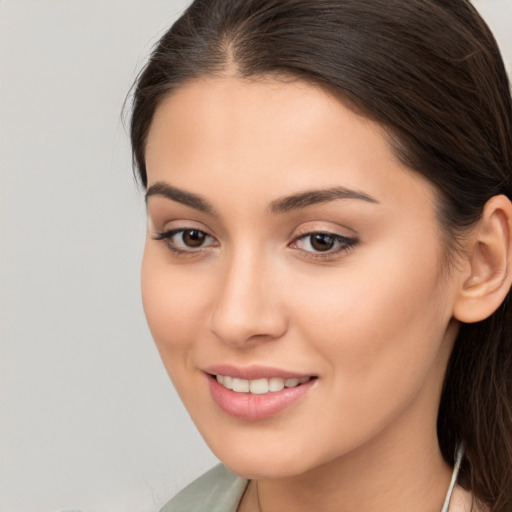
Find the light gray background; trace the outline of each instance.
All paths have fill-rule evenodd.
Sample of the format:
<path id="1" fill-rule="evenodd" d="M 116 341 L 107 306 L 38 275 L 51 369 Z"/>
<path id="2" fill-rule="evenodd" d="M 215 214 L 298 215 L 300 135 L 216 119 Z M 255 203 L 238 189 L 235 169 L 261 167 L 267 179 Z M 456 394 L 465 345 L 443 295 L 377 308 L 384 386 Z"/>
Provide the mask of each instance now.
<path id="1" fill-rule="evenodd" d="M 167 378 L 148 333 L 140 302 L 138 276 L 145 226 L 142 198 L 132 181 L 129 149 L 120 114 L 126 93 L 155 40 L 184 7 L 186 0 L 0 0 L 0 350 L 0 512 L 54 512 L 66 508 L 88 512 L 152 512 L 187 482 L 215 463 L 187 416 Z M 476 3 L 499 38 L 508 66 L 512 70 L 512 0 L 481 0 Z"/>

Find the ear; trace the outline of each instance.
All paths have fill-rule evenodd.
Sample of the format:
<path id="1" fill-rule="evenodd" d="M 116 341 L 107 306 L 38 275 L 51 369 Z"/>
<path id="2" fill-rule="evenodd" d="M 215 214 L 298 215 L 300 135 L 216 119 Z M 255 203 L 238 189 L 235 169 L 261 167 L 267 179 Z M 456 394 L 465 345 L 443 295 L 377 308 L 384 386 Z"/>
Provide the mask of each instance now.
<path id="1" fill-rule="evenodd" d="M 454 306 L 453 316 L 461 322 L 472 323 L 486 319 L 499 307 L 509 292 L 512 284 L 512 203 L 505 195 L 499 195 L 491 198 L 486 204 L 480 219 L 469 238 L 466 254 L 463 264 L 464 270 L 461 274 L 461 280 Z"/>

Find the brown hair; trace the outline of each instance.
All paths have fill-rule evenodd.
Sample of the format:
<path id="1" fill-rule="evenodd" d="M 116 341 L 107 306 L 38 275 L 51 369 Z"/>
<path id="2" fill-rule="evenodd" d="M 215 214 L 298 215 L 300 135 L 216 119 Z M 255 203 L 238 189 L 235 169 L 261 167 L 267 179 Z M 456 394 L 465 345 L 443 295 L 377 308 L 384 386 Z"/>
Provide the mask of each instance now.
<path id="1" fill-rule="evenodd" d="M 146 186 L 145 148 L 148 131 L 158 105 L 171 91 L 200 76 L 221 74 L 235 70 L 239 77 L 291 76 L 310 81 L 336 92 L 343 102 L 385 127 L 395 151 L 403 162 L 430 180 L 439 190 L 438 216 L 449 250 L 467 227 L 477 221 L 487 200 L 500 193 L 512 198 L 512 107 L 509 81 L 496 43 L 489 29 L 468 0 L 196 0 L 158 43 L 135 85 L 131 129 L 134 162 L 141 183 Z M 509 293 L 501 307 L 487 320 L 462 326 L 447 369 L 438 418 L 438 440 L 445 460 L 453 465 L 457 445 L 464 443 L 466 452 L 459 481 L 494 512 L 511 512 L 512 508 L 512 307 Z"/>

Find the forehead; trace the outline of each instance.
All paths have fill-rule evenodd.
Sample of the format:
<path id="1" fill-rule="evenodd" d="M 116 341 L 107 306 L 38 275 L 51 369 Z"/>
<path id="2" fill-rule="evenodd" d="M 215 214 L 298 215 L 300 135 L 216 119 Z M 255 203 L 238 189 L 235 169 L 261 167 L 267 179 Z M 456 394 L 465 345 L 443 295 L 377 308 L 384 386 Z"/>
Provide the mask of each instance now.
<path id="1" fill-rule="evenodd" d="M 305 189 L 340 185 L 364 191 L 376 197 L 384 190 L 404 199 L 419 187 L 421 194 L 432 194 L 432 188 L 426 180 L 397 160 L 381 126 L 349 109 L 330 93 L 318 86 L 298 80 L 286 81 L 273 79 L 247 80 L 231 77 L 219 78 L 203 78 L 190 82 L 167 97 L 157 109 L 148 135 L 146 156 L 149 184 L 164 180 L 182 188 L 191 188 L 200 193 L 210 193 L 214 191 L 210 185 L 224 184 L 227 191 L 258 197 L 257 190 L 276 196 Z"/>
<path id="2" fill-rule="evenodd" d="M 377 124 L 351 111 L 326 90 L 316 85 L 295 79 L 281 80 L 266 78 L 247 80 L 234 77 L 216 78 L 205 77 L 188 83 L 175 91 L 162 101 L 155 113 L 148 137 L 147 156 L 151 157 L 153 146 L 160 142 L 171 143 L 192 142 L 205 145 L 210 144 L 215 148 L 242 149 L 248 138 L 252 142 L 251 146 L 256 148 L 258 143 L 265 143 L 268 152 L 276 146 L 284 148 L 287 143 L 301 142 L 319 146 L 325 131 L 351 139 L 352 146 L 359 139 L 363 145 L 363 132 L 369 135 L 373 132 L 373 149 L 391 156 L 382 128 Z"/>

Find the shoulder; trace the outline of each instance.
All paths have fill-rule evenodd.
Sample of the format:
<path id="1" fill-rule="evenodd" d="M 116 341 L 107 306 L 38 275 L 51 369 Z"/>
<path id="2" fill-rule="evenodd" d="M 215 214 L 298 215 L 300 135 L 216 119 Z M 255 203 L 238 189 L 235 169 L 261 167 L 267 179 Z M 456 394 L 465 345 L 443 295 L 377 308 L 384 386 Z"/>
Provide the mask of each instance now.
<path id="1" fill-rule="evenodd" d="M 490 512 L 489 508 L 483 504 L 478 502 L 473 496 L 472 493 L 464 489 L 458 485 L 456 485 L 453 492 L 451 502 L 450 500 L 449 512 Z"/>
<path id="2" fill-rule="evenodd" d="M 194 481 L 179 493 L 160 510 L 160 512 L 236 512 L 238 505 L 247 486 L 248 481 L 233 474 L 224 465 L 220 464 L 209 471 Z"/>

